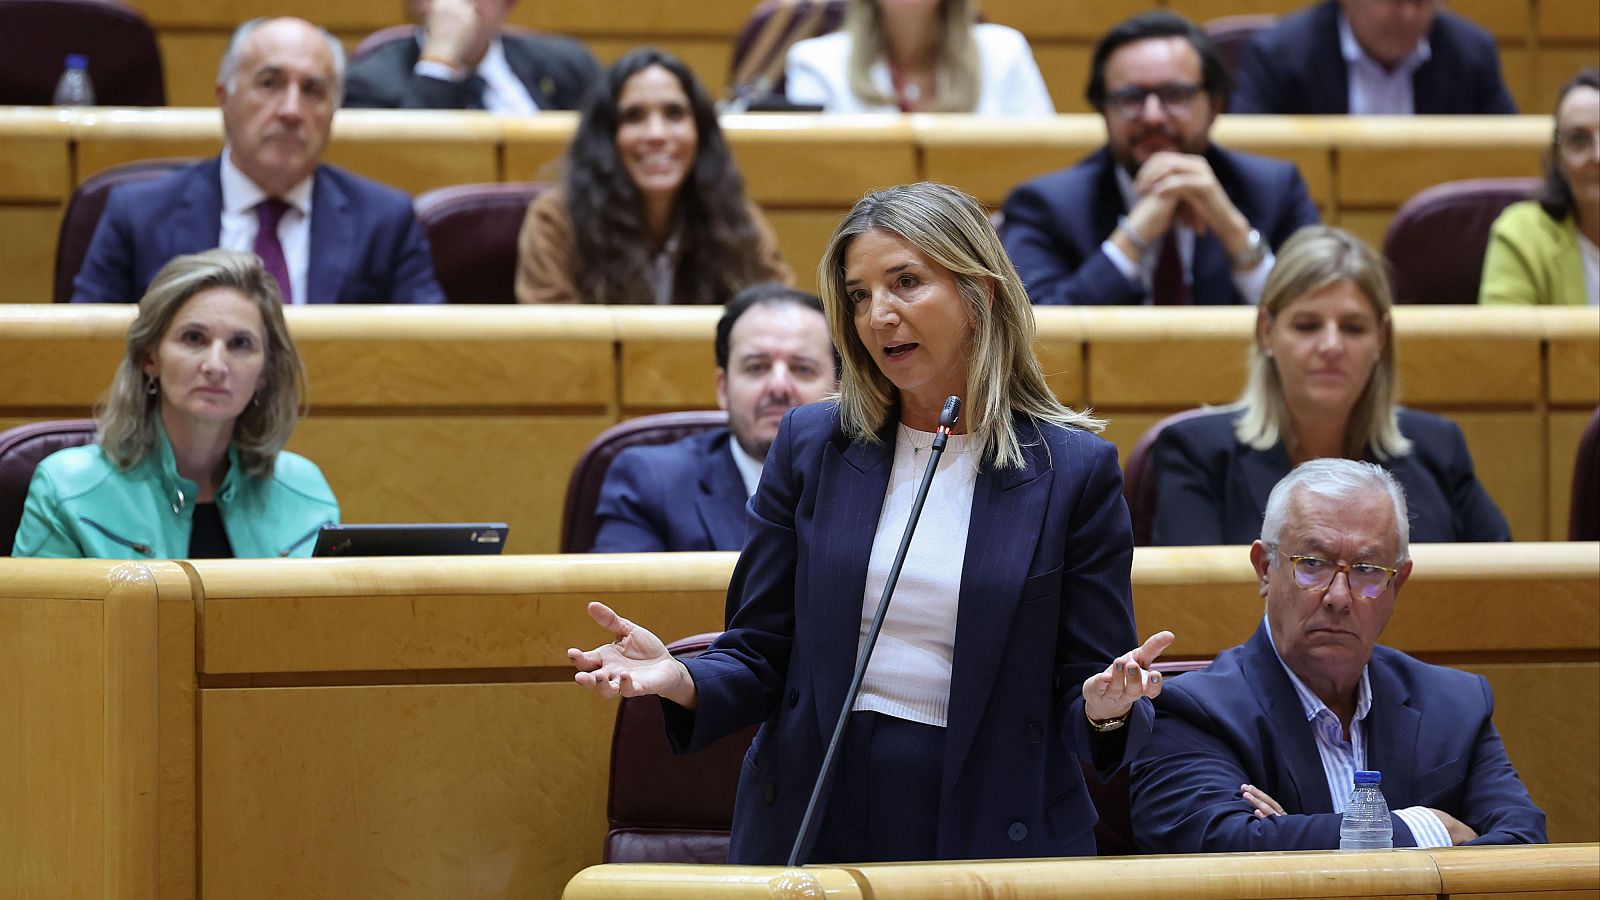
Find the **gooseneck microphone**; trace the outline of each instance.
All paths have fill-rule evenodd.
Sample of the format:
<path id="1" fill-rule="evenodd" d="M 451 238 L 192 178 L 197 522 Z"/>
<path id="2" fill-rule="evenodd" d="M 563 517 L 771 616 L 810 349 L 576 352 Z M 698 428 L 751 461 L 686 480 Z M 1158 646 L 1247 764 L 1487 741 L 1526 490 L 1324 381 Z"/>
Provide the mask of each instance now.
<path id="1" fill-rule="evenodd" d="M 791 867 L 803 865 L 803 860 L 811 850 L 822 815 L 822 795 L 831 778 L 838 752 L 876 642 L 878 638 L 933 477 L 950 435 L 959 419 L 961 398 L 951 395 L 944 403 L 932 445 L 929 463 L 922 475 L 903 536 L 891 566 L 885 586 L 856 663 L 853 674 L 787 863 Z"/>

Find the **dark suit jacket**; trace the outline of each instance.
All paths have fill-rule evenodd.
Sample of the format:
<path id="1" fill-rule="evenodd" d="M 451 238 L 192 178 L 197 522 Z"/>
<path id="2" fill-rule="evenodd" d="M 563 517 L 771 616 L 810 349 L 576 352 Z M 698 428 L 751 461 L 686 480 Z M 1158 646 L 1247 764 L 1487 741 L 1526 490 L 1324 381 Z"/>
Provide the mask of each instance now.
<path id="1" fill-rule="evenodd" d="M 993 858 L 1093 854 L 1095 814 L 1079 759 L 1115 771 L 1146 737 L 1151 707 L 1141 700 L 1127 729 L 1091 738 L 1084 717 L 1080 683 L 1136 644 L 1130 597 L 1131 534 L 1114 447 L 1091 434 L 1017 420 L 1028 466 L 1000 471 L 984 468 L 977 474 L 961 583 L 939 809 L 937 855 L 941 858 Z M 765 720 L 742 766 L 730 848 L 731 863 L 780 864 L 787 856 L 853 671 L 867 568 L 892 465 L 895 422 L 889 422 L 879 446 L 845 438 L 835 404 L 822 402 L 788 412 L 766 460 L 760 488 L 750 504 L 749 533 L 728 591 L 741 602 L 726 631 L 706 654 L 687 662 L 698 689 L 698 709 L 692 713 L 664 701 L 670 738 L 677 750 L 697 749 L 747 724 Z"/>
<path id="2" fill-rule="evenodd" d="M 470 105 L 465 84 L 418 75 L 413 71 L 422 51 L 418 40 L 394 40 L 351 65 L 347 76 L 343 106 L 350 108 L 463 109 Z M 579 108 L 589 86 L 598 81 L 602 70 L 586 46 L 570 38 L 505 31 L 501 36 L 506 61 L 541 110 L 567 110 Z"/>
<path id="3" fill-rule="evenodd" d="M 1075 166 L 1033 179 L 1014 189 L 1004 204 L 1003 241 L 1035 304 L 1142 304 L 1148 293 L 1142 282 L 1126 279 L 1100 248 L 1126 210 L 1108 148 L 1102 148 Z M 1293 164 L 1212 146 L 1204 154 L 1232 203 L 1275 249 L 1299 228 L 1320 220 L 1297 168 Z M 1240 304 L 1246 302 L 1234 286 L 1228 254 L 1214 234 L 1196 237 L 1190 296 L 1194 304 Z"/>
<path id="4" fill-rule="evenodd" d="M 324 163 L 314 172 L 306 300 L 315 303 L 348 302 L 443 303 L 446 297 L 435 279 L 429 245 L 414 215 L 410 197 L 399 191 Z M 73 302 L 138 302 L 158 270 L 176 256 L 215 248 L 220 240 L 222 200 L 219 157 L 212 157 L 159 178 L 114 187 L 74 282 Z"/>
<path id="5" fill-rule="evenodd" d="M 597 507 L 599 526 L 592 552 L 737 551 L 744 547 L 746 490 L 730 449 L 731 431 L 720 429 L 689 436 L 669 444 L 628 448 L 616 457 L 607 471 Z"/>
<path id="6" fill-rule="evenodd" d="M 1277 25 L 1256 34 L 1243 51 L 1228 111 L 1234 113 L 1285 114 L 1345 114 L 1349 112 L 1349 72 L 1338 41 L 1338 0 L 1326 1 L 1283 18 Z M 1502 80 L 1496 43 L 1489 33 L 1472 22 L 1440 9 L 1428 36 L 1432 56 L 1412 74 L 1414 109 L 1417 114 L 1514 114 L 1517 110 Z"/>
<path id="7" fill-rule="evenodd" d="M 1152 471 L 1157 479 L 1157 509 L 1152 532 L 1153 545 L 1249 544 L 1258 538 L 1271 489 L 1292 469 L 1282 442 L 1267 451 L 1257 451 L 1237 441 L 1232 426 L 1239 413 L 1230 410 L 1183 420 L 1162 430 L 1152 447 Z M 1368 461 L 1381 464 L 1395 476 L 1405 491 L 1412 543 L 1509 541 L 1509 527 L 1498 507 L 1476 478 L 1471 457 L 1458 425 L 1437 415 L 1400 408 L 1398 416 L 1401 433 L 1414 443 L 1409 455 L 1385 461 L 1370 456 Z"/>
<path id="8" fill-rule="evenodd" d="M 1337 849 L 1341 815 L 1335 813 L 1313 733 L 1291 682 L 1272 648 L 1264 621 L 1247 643 L 1222 652 L 1208 669 L 1169 680 L 1158 699 L 1154 733 L 1132 767 L 1131 811 L 1138 847 L 1145 853 L 1227 852 Z M 1367 767 L 1382 773 L 1382 789 L 1391 811 L 1420 805 L 1446 811 L 1480 834 L 1473 844 L 1545 843 L 1545 818 L 1519 779 L 1492 722 L 1493 697 L 1484 677 L 1421 662 L 1380 644 L 1368 662 L 1373 704 L 1366 719 Z M 1282 805 L 1287 815 L 1257 819 L 1239 793 L 1244 782 L 1258 786 Z M 1391 812 L 1395 847 L 1417 845 L 1402 820 Z"/>

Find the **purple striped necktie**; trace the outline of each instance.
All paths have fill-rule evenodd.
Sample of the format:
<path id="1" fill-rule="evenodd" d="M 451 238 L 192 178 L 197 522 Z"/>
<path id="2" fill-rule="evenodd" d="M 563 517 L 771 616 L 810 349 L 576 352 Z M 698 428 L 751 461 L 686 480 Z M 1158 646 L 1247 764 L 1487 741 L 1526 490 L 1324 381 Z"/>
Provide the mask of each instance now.
<path id="1" fill-rule="evenodd" d="M 258 227 L 253 250 L 261 259 L 265 270 L 277 280 L 284 305 L 293 303 L 292 287 L 283 248 L 278 236 L 278 226 L 284 214 L 292 207 L 280 199 L 268 197 L 255 206 Z"/>

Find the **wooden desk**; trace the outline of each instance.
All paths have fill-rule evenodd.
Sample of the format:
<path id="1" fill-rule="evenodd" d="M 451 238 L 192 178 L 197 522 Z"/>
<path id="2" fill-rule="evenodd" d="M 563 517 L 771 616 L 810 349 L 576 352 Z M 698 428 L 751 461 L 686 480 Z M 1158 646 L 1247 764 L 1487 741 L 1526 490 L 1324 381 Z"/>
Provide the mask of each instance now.
<path id="1" fill-rule="evenodd" d="M 1591 843 L 1546 846 L 1469 847 L 1397 852 L 1340 853 L 1336 851 L 939 863 L 831 865 L 804 868 L 640 865 L 606 865 L 583 871 L 568 885 L 564 900 L 686 900 L 704 898 L 826 897 L 847 900 L 980 900 L 998 896 L 1027 900 L 1072 896 L 1124 900 L 1263 900 L 1292 897 L 1441 899 L 1480 896 L 1590 897 L 1600 885 L 1600 848 Z M 1524 894 L 1532 889 L 1551 893 Z"/>

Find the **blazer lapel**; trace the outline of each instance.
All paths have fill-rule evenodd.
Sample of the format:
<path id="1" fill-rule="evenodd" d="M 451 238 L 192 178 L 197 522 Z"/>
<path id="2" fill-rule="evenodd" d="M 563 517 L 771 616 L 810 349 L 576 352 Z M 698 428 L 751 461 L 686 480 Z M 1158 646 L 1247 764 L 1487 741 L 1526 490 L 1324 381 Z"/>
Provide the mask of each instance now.
<path id="1" fill-rule="evenodd" d="M 1267 624 L 1263 622 L 1247 644 L 1243 662 L 1246 671 L 1257 674 L 1251 681 L 1268 730 L 1272 735 L 1277 758 L 1264 761 L 1269 770 L 1275 762 L 1279 765 L 1287 783 L 1271 789 L 1278 800 L 1291 812 L 1324 812 L 1332 809 L 1331 797 L 1311 727 L 1288 675 L 1273 649 L 1266 633 Z"/>
<path id="2" fill-rule="evenodd" d="M 355 240 L 357 225 L 351 199 L 327 173 L 326 167 L 320 165 L 315 172 L 307 279 L 307 296 L 304 302 L 321 303 L 338 303 L 345 282 L 357 262 Z"/>
<path id="3" fill-rule="evenodd" d="M 1419 736 L 1421 712 L 1409 706 L 1409 694 L 1401 682 L 1375 652 L 1368 665 L 1369 679 L 1373 695 L 1366 728 L 1367 768 L 1382 772 L 1382 789 L 1392 810 L 1411 805 L 1415 794 L 1413 782 L 1418 755 L 1417 744 Z"/>
<path id="4" fill-rule="evenodd" d="M 860 641 L 863 592 L 872 547 L 891 471 L 897 420 L 892 414 L 876 446 L 854 441 L 842 449 L 832 441 L 824 448 L 818 501 L 819 513 L 827 517 L 814 528 L 809 577 L 815 627 L 808 630 L 819 635 L 814 657 L 820 662 L 813 668 L 820 734 L 831 734 L 844 701 Z"/>
<path id="5" fill-rule="evenodd" d="M 541 109 L 552 109 L 560 106 L 555 95 L 555 80 L 548 75 L 541 59 L 529 43 L 507 35 L 501 41 L 506 64 L 520 80 L 534 102 Z"/>
<path id="6" fill-rule="evenodd" d="M 944 786 L 947 791 L 959 773 L 985 709 L 1006 644 L 1043 525 L 1051 483 L 1043 439 L 1025 430 L 1022 436 L 1028 466 L 1022 469 L 981 469 L 976 479 L 960 586 L 944 762 Z"/>
<path id="7" fill-rule="evenodd" d="M 161 224 L 170 240 L 168 257 L 197 252 L 218 246 L 220 239 L 222 207 L 222 192 L 220 178 L 220 157 L 210 159 L 185 186 L 179 208 L 170 221 Z"/>
<path id="8" fill-rule="evenodd" d="M 1246 531 L 1259 531 L 1261 511 L 1265 510 L 1268 498 L 1272 489 L 1290 470 L 1286 449 L 1281 442 L 1265 452 L 1242 445 L 1239 446 L 1238 469 L 1238 484 L 1224 486 L 1224 490 L 1242 492 L 1248 500 L 1248 505 L 1241 506 L 1224 502 L 1224 508 L 1230 510 L 1250 511 L 1242 514 L 1255 515 L 1255 520 L 1247 524 Z M 1276 661 L 1269 644 L 1267 650 Z M 1231 530 L 1225 523 L 1225 533 Z"/>
<path id="9" fill-rule="evenodd" d="M 709 547 L 743 547 L 746 526 L 744 511 L 747 498 L 743 481 L 732 455 L 731 435 L 713 444 L 713 450 L 699 480 L 696 506 L 709 539 Z"/>

